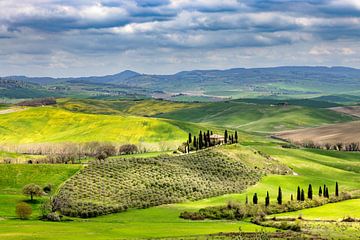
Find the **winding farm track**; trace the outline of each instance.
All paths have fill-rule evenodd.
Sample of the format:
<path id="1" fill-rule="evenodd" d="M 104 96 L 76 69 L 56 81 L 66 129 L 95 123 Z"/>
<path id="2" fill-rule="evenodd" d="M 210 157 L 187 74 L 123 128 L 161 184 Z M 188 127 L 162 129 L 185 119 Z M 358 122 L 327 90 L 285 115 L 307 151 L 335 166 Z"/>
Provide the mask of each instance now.
<path id="1" fill-rule="evenodd" d="M 0 110 L 0 115 L 12 113 L 25 110 L 27 108 L 10 108 L 8 109 Z"/>

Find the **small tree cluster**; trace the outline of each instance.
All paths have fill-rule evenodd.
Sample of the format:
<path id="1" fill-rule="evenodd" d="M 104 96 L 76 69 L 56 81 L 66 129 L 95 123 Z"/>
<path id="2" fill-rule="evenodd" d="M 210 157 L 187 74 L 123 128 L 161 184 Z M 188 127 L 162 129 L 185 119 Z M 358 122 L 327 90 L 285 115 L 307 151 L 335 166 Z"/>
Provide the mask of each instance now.
<path id="1" fill-rule="evenodd" d="M 359 142 L 355 142 L 347 143 L 340 142 L 333 144 L 331 143 L 319 144 L 312 141 L 305 141 L 305 142 L 298 144 L 300 145 L 307 148 L 322 149 L 330 150 L 343 151 L 360 151 L 360 144 Z"/>
<path id="2" fill-rule="evenodd" d="M 188 153 L 192 151 L 196 151 L 201 149 L 205 149 L 214 146 L 221 144 L 222 142 L 221 140 L 216 140 L 216 138 L 211 139 L 213 132 L 209 130 L 205 131 L 200 131 L 198 135 L 194 136 L 190 133 L 188 134 L 188 138 L 186 142 L 185 142 L 180 146 L 179 146 L 178 150 L 184 153 Z M 238 142 L 238 134 L 236 130 L 234 134 L 229 135 L 227 130 L 225 130 L 224 135 L 224 141 L 223 143 L 228 144 L 228 143 L 232 144 Z"/>

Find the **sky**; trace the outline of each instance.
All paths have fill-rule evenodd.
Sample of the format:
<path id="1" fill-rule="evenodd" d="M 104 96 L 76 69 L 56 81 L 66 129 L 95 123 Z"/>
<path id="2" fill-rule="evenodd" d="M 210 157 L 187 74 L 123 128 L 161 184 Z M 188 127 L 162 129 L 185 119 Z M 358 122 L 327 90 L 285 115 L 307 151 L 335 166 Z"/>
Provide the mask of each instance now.
<path id="1" fill-rule="evenodd" d="M 270 0 L 216 0 L 97 0 L 61 0 L 0 0 L 0 76 L 16 75 L 61 77 L 74 76 L 107 75 L 128 69 L 144 73 L 169 74 L 184 70 L 203 69 L 223 69 L 237 67 L 262 67 L 291 65 L 344 66 L 360 68 L 360 0 L 306 0 L 302 1 Z"/>

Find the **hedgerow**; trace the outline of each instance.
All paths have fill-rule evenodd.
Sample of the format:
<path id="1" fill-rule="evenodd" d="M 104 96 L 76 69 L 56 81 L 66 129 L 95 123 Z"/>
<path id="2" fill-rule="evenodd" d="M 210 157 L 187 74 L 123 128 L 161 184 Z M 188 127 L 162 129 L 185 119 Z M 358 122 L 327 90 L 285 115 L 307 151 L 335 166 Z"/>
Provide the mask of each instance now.
<path id="1" fill-rule="evenodd" d="M 142 208 L 191 200 L 196 200 L 224 194 L 240 192 L 250 185 L 255 184 L 260 178 L 260 174 L 253 168 L 248 167 L 240 161 L 235 161 L 220 153 L 206 150 L 196 153 L 177 156 L 162 156 L 144 159 L 140 158 L 98 160 L 94 161 L 63 185 L 54 201 L 55 201 L 58 209 L 65 215 L 83 217 L 94 217 L 100 215 L 124 211 L 130 208 Z"/>

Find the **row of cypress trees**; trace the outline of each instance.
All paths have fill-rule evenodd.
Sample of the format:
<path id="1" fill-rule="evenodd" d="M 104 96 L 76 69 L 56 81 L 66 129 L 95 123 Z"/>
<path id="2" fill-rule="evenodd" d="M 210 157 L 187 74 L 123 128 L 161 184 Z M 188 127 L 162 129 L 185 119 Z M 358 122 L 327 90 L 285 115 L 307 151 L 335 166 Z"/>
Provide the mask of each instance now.
<path id="1" fill-rule="evenodd" d="M 192 149 L 196 150 L 203 149 L 213 146 L 220 143 L 213 142 L 210 140 L 210 136 L 213 135 L 213 131 L 208 130 L 204 132 L 200 131 L 197 137 L 192 135 L 191 133 L 188 134 L 187 147 L 187 152 L 189 152 L 191 148 Z M 224 142 L 225 144 L 229 144 L 238 143 L 238 134 L 236 130 L 235 133 L 230 135 L 226 129 L 224 132 Z"/>
<path id="2" fill-rule="evenodd" d="M 329 192 L 328 187 L 324 184 L 323 189 L 320 185 L 318 194 L 320 198 L 321 197 L 329 198 Z M 305 201 L 305 191 L 298 186 L 297 191 L 297 201 Z M 278 191 L 277 202 L 280 206 L 282 203 L 282 190 L 280 186 L 279 185 Z M 312 186 L 313 185 L 309 184 L 307 194 L 307 198 L 309 199 L 313 199 L 313 191 Z M 266 207 L 270 205 L 270 198 L 268 190 L 265 199 L 265 205 Z M 338 182 L 336 182 L 335 191 L 335 196 L 338 197 L 339 195 L 339 187 Z M 254 193 L 253 198 L 253 204 L 258 204 L 258 198 L 257 193 Z M 246 204 L 248 204 L 248 198 L 246 195 Z M 291 201 L 293 201 L 293 194 L 291 194 Z"/>

